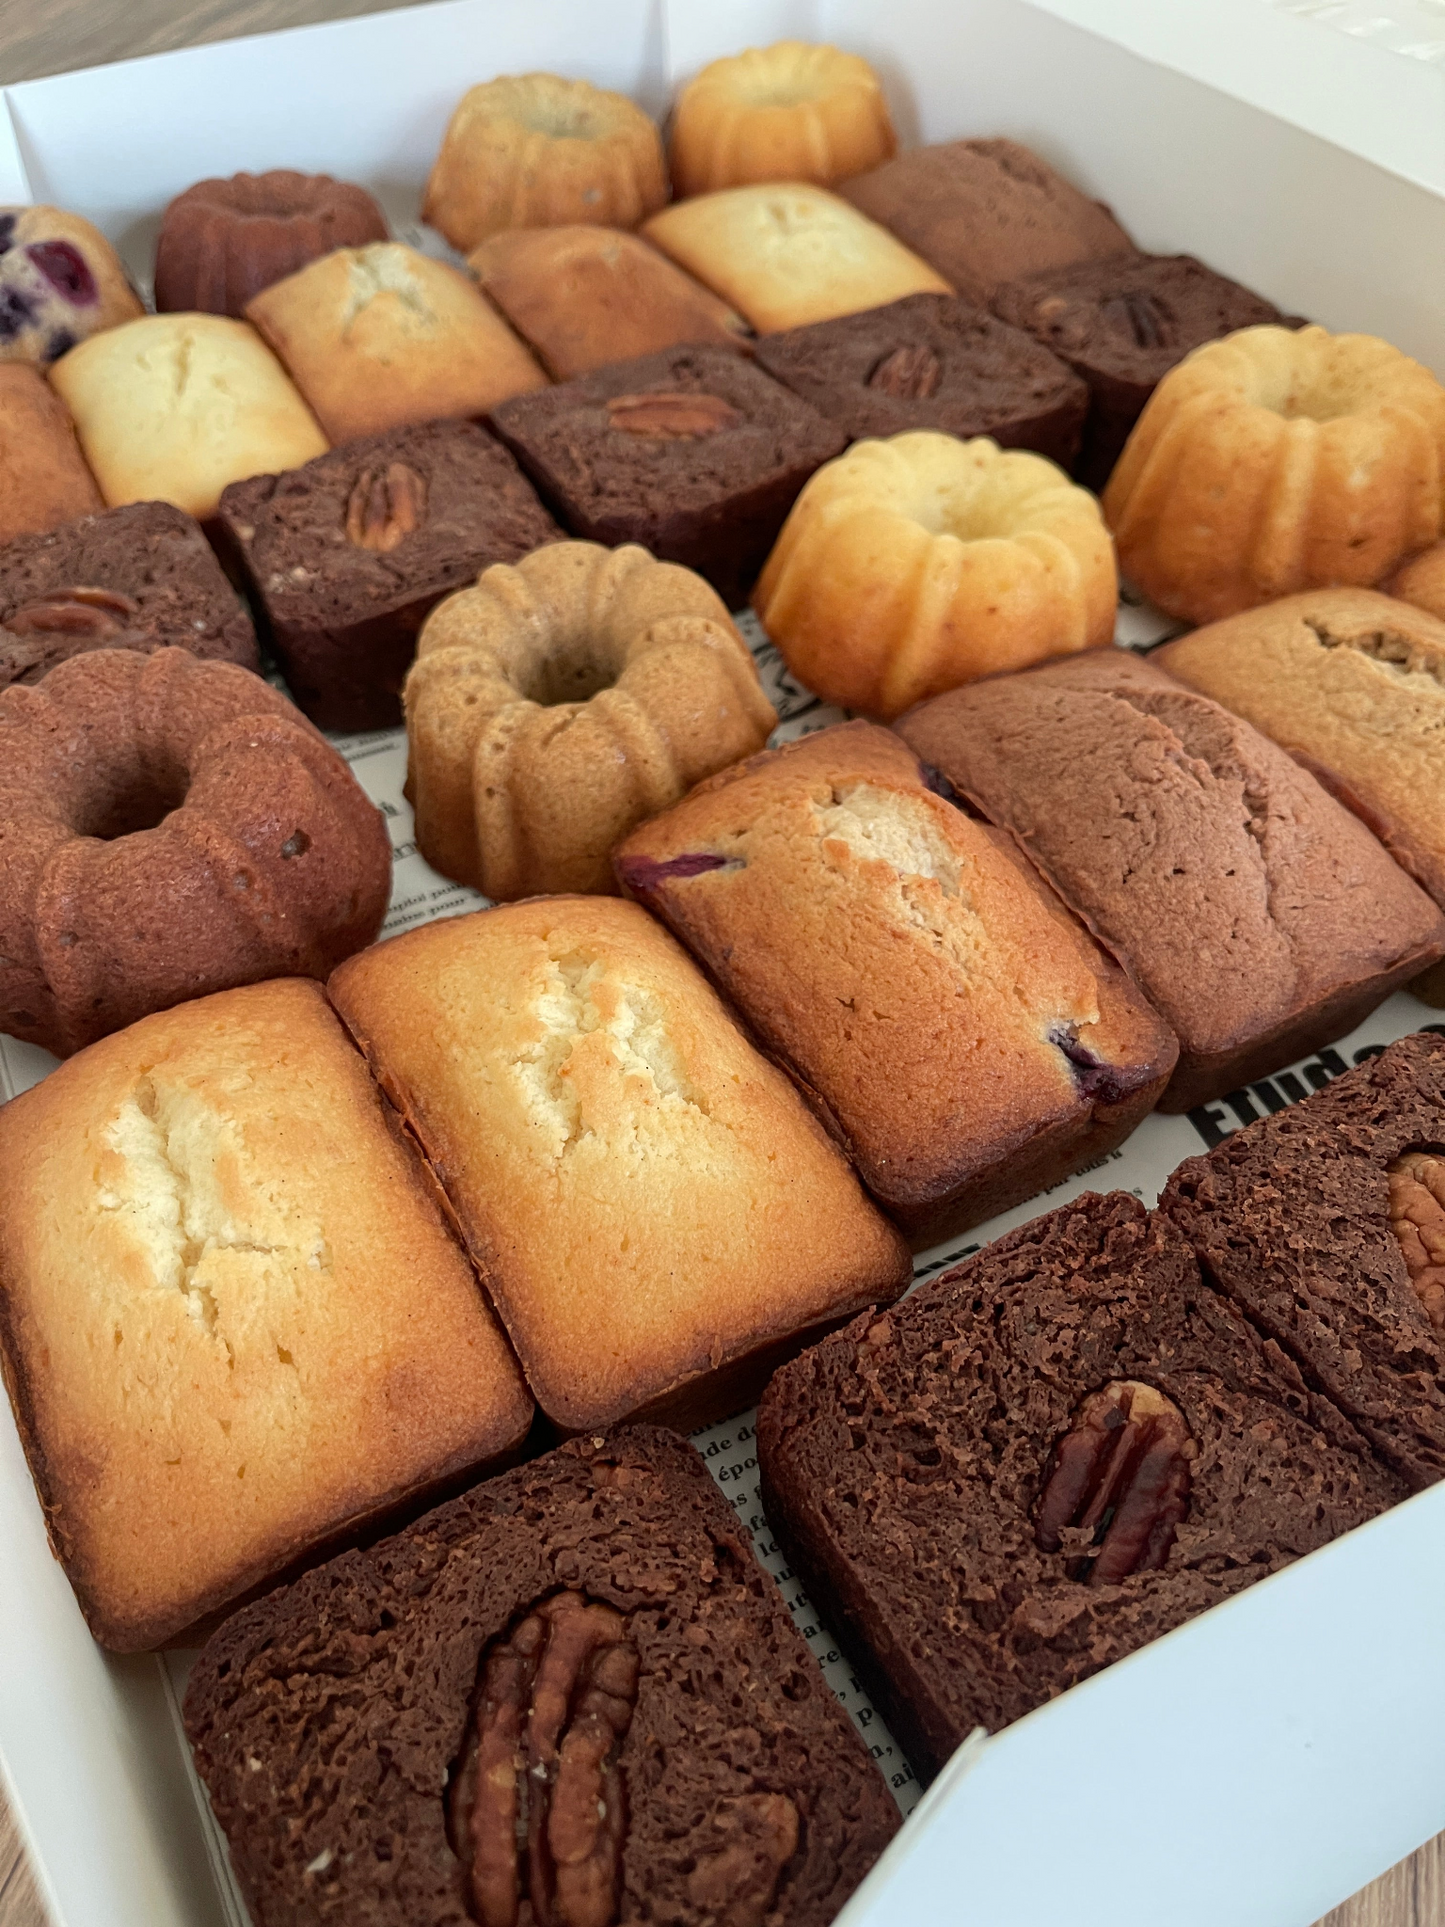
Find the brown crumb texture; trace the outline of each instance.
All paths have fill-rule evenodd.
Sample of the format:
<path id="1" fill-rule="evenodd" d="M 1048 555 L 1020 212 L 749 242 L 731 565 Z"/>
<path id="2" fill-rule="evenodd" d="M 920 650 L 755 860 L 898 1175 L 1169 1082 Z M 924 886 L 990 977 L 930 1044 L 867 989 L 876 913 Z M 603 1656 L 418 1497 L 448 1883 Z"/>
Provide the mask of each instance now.
<path id="1" fill-rule="evenodd" d="M 1121 1657 L 1395 1503 L 1407 1488 L 1202 1276 L 1174 1225 L 1118 1193 L 1086 1196 L 1018 1229 L 886 1313 L 867 1314 L 778 1373 L 760 1407 L 758 1442 L 767 1515 L 811 1596 L 865 1666 L 887 1719 L 916 1764 L 935 1772 L 976 1723 L 994 1731 Z M 1141 1441 L 1107 1500 L 1113 1512 L 1101 1531 L 1073 1474 L 1131 1417 Z"/>
<path id="2" fill-rule="evenodd" d="M 582 1439 L 476 1488 L 367 1552 L 350 1553 L 234 1617 L 202 1652 L 185 1699 L 186 1727 L 255 1927 L 458 1927 L 469 1918 L 589 1927 L 644 1921 L 695 1927 L 817 1927 L 832 1919 L 899 1825 L 891 1797 L 695 1452 L 673 1433 L 638 1428 Z M 524 1776 L 522 1805 L 549 1807 L 551 1836 L 518 1845 L 513 1759 L 543 1767 Z M 479 1816 L 483 1913 L 459 1816 Z M 546 1730 L 566 1704 L 559 1767 Z M 481 1805 L 470 1734 L 480 1731 L 484 1766 Z"/>
<path id="3" fill-rule="evenodd" d="M 1419 1032 L 1400 1041 L 1299 1104 L 1237 1132 L 1209 1155 L 1188 1160 L 1174 1173 L 1159 1203 L 1194 1246 L 1207 1272 L 1269 1338 L 1293 1355 L 1306 1379 L 1325 1393 L 1414 1486 L 1445 1476 L 1445 1343 L 1431 1310 L 1438 1302 L 1439 1223 L 1430 1207 L 1439 1190 L 1439 1157 L 1445 1154 L 1445 1038 Z M 1397 1178 L 1424 1165 L 1424 1183 L 1405 1191 Z"/>

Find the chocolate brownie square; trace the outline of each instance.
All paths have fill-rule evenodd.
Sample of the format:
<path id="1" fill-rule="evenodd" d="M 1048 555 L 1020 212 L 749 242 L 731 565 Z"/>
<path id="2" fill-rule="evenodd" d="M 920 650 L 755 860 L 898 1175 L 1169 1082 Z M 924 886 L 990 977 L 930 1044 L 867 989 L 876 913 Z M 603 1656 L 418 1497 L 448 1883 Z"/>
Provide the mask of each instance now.
<path id="1" fill-rule="evenodd" d="M 401 721 L 400 693 L 421 623 L 439 600 L 496 562 L 512 562 L 560 533 L 509 455 L 480 425 L 463 421 L 439 421 L 396 429 L 344 444 L 297 469 L 231 484 L 220 499 L 219 522 L 248 579 L 292 694 L 303 711 L 323 729 L 360 730 L 394 726 Z"/>
<path id="2" fill-rule="evenodd" d="M 181 646 L 199 657 L 231 661 L 254 671 L 258 666 L 256 639 L 249 615 L 222 570 L 198 523 L 178 508 L 163 502 L 135 503 L 80 518 L 47 531 L 23 535 L 0 547 L 0 689 L 12 683 L 36 683 L 61 660 L 99 648 L 125 648 L 149 653 L 164 647 Z"/>
<path id="3" fill-rule="evenodd" d="M 976 1723 L 994 1730 L 1401 1499 L 1409 1489 L 1220 1295 L 1204 1284 L 1189 1246 L 1170 1222 L 1118 1193 L 1085 1196 L 1018 1229 L 886 1312 L 866 1315 L 780 1370 L 763 1395 L 757 1444 L 768 1518 L 814 1601 L 845 1640 L 914 1764 L 935 1772 Z"/>
<path id="4" fill-rule="evenodd" d="M 517 455 L 552 509 L 574 534 L 612 547 L 632 541 L 707 578 L 732 608 L 741 607 L 789 510 L 810 475 L 847 445 L 843 430 L 743 357 L 727 349 L 694 345 L 611 365 L 583 378 L 513 399 L 494 410 L 489 421 Z"/>
<path id="5" fill-rule="evenodd" d="M 201 1653 L 185 1701 L 186 1727 L 255 1927 L 297 1927 L 325 1918 L 357 1927 L 451 1927 L 472 1920 L 572 1927 L 627 1919 L 740 1927 L 821 1927 L 832 1919 L 899 1825 L 891 1796 L 698 1456 L 681 1437 L 652 1427 L 579 1438 L 444 1505 L 370 1551 L 349 1553 L 234 1616 Z"/>
<path id="6" fill-rule="evenodd" d="M 1210 1153 L 1184 1162 L 1169 1181 L 1159 1205 L 1195 1248 L 1207 1276 L 1347 1415 L 1381 1455 L 1416 1487 L 1445 1476 L 1445 1289 L 1445 1037 L 1417 1032 L 1300 1102 L 1238 1131 Z"/>
<path id="7" fill-rule="evenodd" d="M 996 289 L 991 304 L 998 317 L 1033 336 L 1078 373 L 1088 385 L 1090 402 L 1075 474 L 1090 488 L 1101 490 L 1157 382 L 1193 349 L 1242 328 L 1262 324 L 1302 326 L 1298 318 L 1287 318 L 1271 303 L 1188 256 L 1124 255 L 1046 271 Z"/>
<path id="8" fill-rule="evenodd" d="M 989 436 L 1001 447 L 1031 449 L 1067 467 L 1077 452 L 1089 399 L 1087 386 L 1055 356 L 1028 335 L 956 297 L 923 292 L 878 308 L 765 337 L 756 345 L 756 359 L 768 371 L 844 429 L 850 438 L 887 437 L 910 430 L 934 430 L 966 438 Z"/>

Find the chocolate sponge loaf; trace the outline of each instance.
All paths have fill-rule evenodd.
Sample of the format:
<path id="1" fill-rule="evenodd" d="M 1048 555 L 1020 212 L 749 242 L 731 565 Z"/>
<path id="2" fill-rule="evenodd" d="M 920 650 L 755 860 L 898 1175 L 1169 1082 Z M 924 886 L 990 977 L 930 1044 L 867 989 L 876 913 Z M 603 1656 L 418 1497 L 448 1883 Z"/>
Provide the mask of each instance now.
<path id="1" fill-rule="evenodd" d="M 777 1373 L 759 1409 L 758 1444 L 767 1516 L 810 1593 L 844 1639 L 915 1765 L 935 1772 L 976 1723 L 995 1729 L 1394 1503 L 1408 1488 L 1205 1281 L 1175 1225 L 1118 1193 L 1086 1196 L 1013 1232 L 885 1313 L 863 1316 Z"/>
<path id="2" fill-rule="evenodd" d="M 669 1921 L 679 1927 L 821 1927 L 832 1919 L 899 1825 L 892 1799 L 699 1458 L 680 1437 L 650 1427 L 578 1439 L 443 1506 L 369 1552 L 348 1554 L 229 1620 L 200 1656 L 186 1699 L 185 1724 L 255 1927 L 307 1927 L 323 1919 L 357 1927 L 544 1927 L 606 1927 L 613 1922 Z"/>

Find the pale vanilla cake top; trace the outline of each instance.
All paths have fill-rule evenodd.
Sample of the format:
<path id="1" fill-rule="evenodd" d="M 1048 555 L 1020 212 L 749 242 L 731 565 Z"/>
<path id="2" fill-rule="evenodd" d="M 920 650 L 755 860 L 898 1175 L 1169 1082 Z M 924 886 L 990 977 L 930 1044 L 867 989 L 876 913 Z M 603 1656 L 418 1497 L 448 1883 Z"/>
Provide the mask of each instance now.
<path id="1" fill-rule="evenodd" d="M 155 1646 L 366 1515 L 515 1446 L 533 1411 L 509 1349 L 442 1217 L 428 1174 L 390 1121 L 365 1068 L 315 983 L 288 979 L 220 993 L 148 1018 L 91 1046 L 0 1111 L 0 1299 L 7 1379 L 50 1532 L 97 1638 L 121 1650 Z"/>
<path id="2" fill-rule="evenodd" d="M 787 1335 L 898 1294 L 910 1274 L 903 1242 L 866 1200 L 855 1175 L 782 1074 L 760 1056 L 683 950 L 638 906 L 607 897 L 537 898 L 430 925 L 357 955 L 332 975 L 330 994 L 433 1161 L 543 1410 L 569 1430 L 602 1425 Z"/>

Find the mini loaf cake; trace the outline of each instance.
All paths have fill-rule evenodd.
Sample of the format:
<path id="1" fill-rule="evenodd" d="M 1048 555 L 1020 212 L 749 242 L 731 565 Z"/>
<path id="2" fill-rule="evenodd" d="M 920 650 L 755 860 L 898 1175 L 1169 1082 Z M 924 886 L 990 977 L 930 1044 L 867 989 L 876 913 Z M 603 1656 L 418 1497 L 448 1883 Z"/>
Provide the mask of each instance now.
<path id="1" fill-rule="evenodd" d="M 986 1219 L 1108 1153 L 1154 1105 L 1174 1067 L 1175 1041 L 1124 974 L 1066 914 L 1006 838 L 926 790 L 914 758 L 893 733 L 858 721 L 823 731 L 724 771 L 633 833 L 616 854 L 619 879 L 675 931 L 835 1130 L 868 1187 L 920 1249 Z"/>
<path id="2" fill-rule="evenodd" d="M 1084 262 L 1044 272 L 994 290 L 994 313 L 1037 338 L 1087 382 L 1091 404 L 1076 472 L 1089 488 L 1103 488 L 1134 424 L 1158 382 L 1194 348 L 1242 328 L 1285 320 L 1275 305 L 1213 271 L 1193 257 L 1136 255 Z"/>
<path id="3" fill-rule="evenodd" d="M 867 1304 L 894 1299 L 911 1277 L 906 1246 L 867 1201 L 853 1173 L 784 1075 L 759 1055 L 683 950 L 636 905 L 603 898 L 541 898 L 431 924 L 373 948 L 334 974 L 329 994 L 442 1182 L 461 1230 L 544 1413 L 566 1431 L 587 1430 L 642 1411 L 685 1429 L 744 1407 L 779 1359 Z"/>
<path id="4" fill-rule="evenodd" d="M 222 491 L 231 482 L 258 473 L 296 467 L 324 452 L 328 443 L 312 413 L 270 349 L 247 323 L 211 314 L 145 316 L 83 343 L 53 368 L 51 379 L 74 418 L 83 451 L 109 507 L 147 500 L 168 501 L 204 522 L 214 515 Z"/>
<path id="5" fill-rule="evenodd" d="M 470 89 L 454 111 L 427 186 L 422 216 L 461 252 L 471 250 L 497 230 L 588 223 L 630 229 L 668 198 L 668 183 L 660 133 L 648 116 L 624 95 L 543 72 L 499 78 Z"/>
<path id="6" fill-rule="evenodd" d="M 755 182 L 813 182 L 825 185 L 876 166 L 894 154 L 897 141 L 877 74 L 864 59 L 829 45 L 788 40 L 712 61 L 681 89 L 672 112 L 669 157 L 674 189 L 679 198 Z"/>
<path id="7" fill-rule="evenodd" d="M 749 332 L 741 317 L 654 248 L 633 235 L 606 227 L 572 225 L 552 228 L 513 228 L 493 235 L 471 254 L 468 263 L 484 290 L 556 381 L 567 381 L 605 365 L 630 360 L 687 343 L 739 347 Z"/>
<path id="8" fill-rule="evenodd" d="M 1134 252 L 1133 242 L 1106 207 L 1087 198 L 1032 151 L 1008 139 L 973 139 L 916 148 L 841 184 L 838 191 L 864 214 L 891 231 L 946 278 L 959 295 L 986 307 L 1000 285 L 1037 273 Z"/>
<path id="9" fill-rule="evenodd" d="M 1409 1489 L 1224 1298 L 1204 1285 L 1185 1239 L 1127 1194 L 1087 1195 L 1019 1228 L 883 1314 L 868 1314 L 778 1372 L 764 1396 L 758 1419 L 758 1448 L 768 1520 L 811 1597 L 842 1639 L 916 1767 L 935 1773 L 976 1724 L 995 1731 L 1125 1655 L 1386 1509 Z"/>
<path id="10" fill-rule="evenodd" d="M 333 443 L 436 418 L 477 416 L 503 399 L 547 384 L 541 369 L 465 273 L 397 243 L 381 242 L 366 247 L 333 251 L 259 293 L 247 306 L 247 316 L 280 357 Z"/>
<path id="11" fill-rule="evenodd" d="M 141 316 L 145 310 L 112 246 L 95 226 L 81 217 L 47 205 L 0 207 L 0 359 L 46 364 L 56 361 L 84 338 Z"/>
<path id="12" fill-rule="evenodd" d="M 513 562 L 560 533 L 506 450 L 476 423 L 435 421 L 353 441 L 297 469 L 233 484 L 222 497 L 218 519 L 264 616 L 269 639 L 299 706 L 324 729 L 351 730 L 392 727 L 401 721 L 400 692 L 423 620 L 443 595 L 470 582 L 494 562 Z"/>
<path id="13" fill-rule="evenodd" d="M 278 976 L 321 976 L 376 935 L 386 908 L 392 863 L 385 823 L 341 758 L 276 689 L 228 661 L 199 661 L 187 651 L 161 647 L 152 653 L 100 648 L 59 663 L 38 686 L 0 688 L 0 1029 L 63 1056 L 153 1011 L 211 992 Z"/>
<path id="14" fill-rule="evenodd" d="M 1416 1488 L 1445 1477 L 1445 1314 L 1440 1267 L 1445 1251 L 1445 1038 L 1423 1032 L 1403 1039 L 1303 1101 L 1233 1134 L 1210 1155 L 1188 1160 L 1173 1173 L 1159 1207 L 1193 1245 L 1206 1275 L 1370 1441 L 1378 1454 Z"/>
<path id="15" fill-rule="evenodd" d="M 379 205 L 364 188 L 323 175 L 307 175 L 284 169 L 200 181 L 170 202 L 162 218 L 155 261 L 155 298 L 158 311 L 205 311 L 241 318 L 249 301 L 262 290 L 332 250 L 387 240 L 388 226 Z"/>
<path id="16" fill-rule="evenodd" d="M 1096 501 L 1051 463 L 1031 453 L 1001 450 L 985 436 L 964 443 L 946 434 L 922 431 L 857 444 L 812 477 L 789 515 L 756 587 L 753 606 L 793 674 L 815 693 L 844 707 L 889 719 L 916 703 L 974 679 L 1109 642 L 1117 615 L 1117 580 L 1111 543 Z"/>
<path id="17" fill-rule="evenodd" d="M 985 435 L 1004 448 L 1030 448 L 1067 468 L 1077 451 L 1089 394 L 1083 383 L 1054 356 L 1022 333 L 970 304 L 945 295 L 920 294 L 868 311 L 763 338 L 756 350 L 759 364 L 844 429 L 851 440 L 890 436 L 910 430 L 936 430 L 965 439 Z"/>
<path id="18" fill-rule="evenodd" d="M 144 1650 L 171 1639 L 343 1533 L 519 1445 L 532 1411 L 513 1359 L 445 1222 L 426 1172 L 401 1137 L 317 984 L 288 980 L 222 993 L 149 1018 L 91 1048 L 0 1110 L 0 1162 L 7 1179 L 0 1223 L 0 1337 L 7 1385 L 52 1540 L 96 1639 L 117 1650 Z"/>
<path id="19" fill-rule="evenodd" d="M 612 848 L 638 821 L 678 800 L 692 783 L 761 748 L 777 718 L 760 685 L 757 667 L 718 597 L 700 577 L 630 546 L 613 550 L 568 541 L 535 551 L 514 568 L 496 563 L 472 588 L 449 597 L 426 622 L 404 691 L 409 753 L 407 792 L 414 804 L 418 846 L 432 866 L 498 900 L 566 890 L 613 892 Z"/>
<path id="20" fill-rule="evenodd" d="M 201 1654 L 186 1694 L 185 1725 L 254 1927 L 343 1918 L 359 1927 L 453 1927 L 469 1918 L 495 1926 L 607 1927 L 617 1921 L 663 1920 L 718 1927 L 827 1927 L 899 1825 L 889 1792 L 696 1454 L 682 1439 L 649 1427 L 581 1439 L 470 1491 L 368 1552 L 352 1552 L 233 1617 Z"/>
<path id="21" fill-rule="evenodd" d="M 740 312 L 761 335 L 864 310 L 920 292 L 953 293 L 952 285 L 880 227 L 833 194 L 800 182 L 734 188 L 672 204 L 644 224 L 644 235 Z"/>
<path id="22" fill-rule="evenodd" d="M 611 546 L 635 541 L 663 560 L 680 563 L 704 576 L 732 608 L 742 604 L 793 502 L 810 475 L 845 445 L 842 430 L 736 353 L 707 346 L 683 347 L 614 366 L 497 408 L 490 418 L 553 510 L 574 534 Z"/>
<path id="23" fill-rule="evenodd" d="M 99 490 L 82 454 L 70 413 L 41 373 L 23 362 L 0 363 L 0 545 L 28 533 L 41 532 L 105 507 Z"/>
<path id="24" fill-rule="evenodd" d="M 224 659 L 254 670 L 258 665 L 255 635 L 249 617 L 195 520 L 165 502 L 135 504 L 71 521 L 52 531 L 23 537 L 0 548 L 0 685 L 36 682 L 58 662 L 98 647 L 148 651 L 168 646 L 184 647 L 197 657 Z"/>
<path id="25" fill-rule="evenodd" d="M 1126 651 L 1111 649 L 956 691 L 904 718 L 899 733 L 969 804 L 1015 835 L 1071 907 L 1126 965 L 1180 1039 L 1180 1058 L 1162 1108 L 1183 1111 L 1269 1072 L 1353 1028 L 1392 991 L 1445 954 L 1445 918 L 1360 823 L 1287 755 L 1243 721 Z"/>

